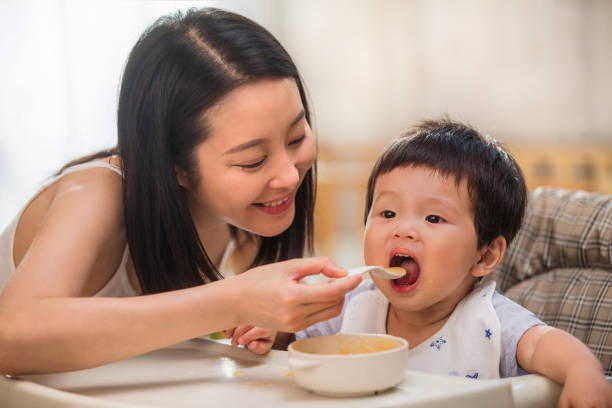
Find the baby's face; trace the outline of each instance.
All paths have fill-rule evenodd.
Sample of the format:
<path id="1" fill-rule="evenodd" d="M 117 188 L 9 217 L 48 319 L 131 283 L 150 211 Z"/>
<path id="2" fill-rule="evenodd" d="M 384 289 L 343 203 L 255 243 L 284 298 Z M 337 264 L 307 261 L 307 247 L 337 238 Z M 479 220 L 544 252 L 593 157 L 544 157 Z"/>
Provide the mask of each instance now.
<path id="1" fill-rule="evenodd" d="M 400 167 L 382 175 L 377 179 L 373 195 L 373 202 L 365 229 L 364 253 L 366 265 L 403 266 L 407 272 L 403 278 L 395 280 L 373 279 L 395 309 L 411 312 L 423 312 L 444 307 L 453 307 L 465 294 L 474 283 L 472 268 L 480 259 L 477 242 L 472 205 L 465 180 L 457 185 L 454 177 L 441 176 L 428 167 Z"/>

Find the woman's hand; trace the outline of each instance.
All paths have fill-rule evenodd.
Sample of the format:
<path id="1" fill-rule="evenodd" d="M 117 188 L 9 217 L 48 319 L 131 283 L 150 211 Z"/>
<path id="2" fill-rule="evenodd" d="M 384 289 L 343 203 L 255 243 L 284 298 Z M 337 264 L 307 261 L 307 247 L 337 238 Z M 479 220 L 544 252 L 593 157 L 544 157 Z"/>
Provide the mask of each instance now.
<path id="1" fill-rule="evenodd" d="M 601 373 L 594 370 L 579 370 L 577 369 L 570 372 L 564 385 L 559 401 L 558 408 L 564 408 L 575 407 L 573 408 L 589 407 L 608 408 L 612 407 L 612 387 Z"/>
<path id="2" fill-rule="evenodd" d="M 273 347 L 277 332 L 269 329 L 248 325 L 234 328 L 225 331 L 226 338 L 231 338 L 231 344 L 234 346 L 245 345 L 246 348 L 255 353 L 260 354 L 265 354 Z"/>
<path id="3" fill-rule="evenodd" d="M 260 266 L 247 271 L 231 279 L 236 288 L 234 298 L 237 304 L 238 318 L 239 325 L 249 325 L 269 328 L 277 331 L 296 332 L 320 321 L 327 320 L 340 314 L 346 293 L 356 287 L 361 281 L 361 276 L 357 275 L 345 277 L 346 271 L 335 264 L 327 257 L 297 259 Z M 319 284 L 307 284 L 299 281 L 306 276 L 320 273 L 335 279 Z"/>

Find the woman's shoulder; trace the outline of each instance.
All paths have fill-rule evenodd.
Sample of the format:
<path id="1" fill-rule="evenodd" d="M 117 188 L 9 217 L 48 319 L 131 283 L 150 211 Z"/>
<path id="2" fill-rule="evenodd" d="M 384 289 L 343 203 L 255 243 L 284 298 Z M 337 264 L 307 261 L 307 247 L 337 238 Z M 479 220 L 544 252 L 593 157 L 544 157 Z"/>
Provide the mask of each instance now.
<path id="1" fill-rule="evenodd" d="M 68 193 L 82 193 L 73 195 L 83 198 L 97 198 L 101 199 L 100 205 L 106 202 L 115 203 L 122 198 L 122 178 L 120 168 L 107 158 L 106 159 L 88 162 L 67 168 L 60 174 L 55 182 L 54 195 L 55 198 L 62 198 L 63 194 Z"/>
<path id="2" fill-rule="evenodd" d="M 102 166 L 90 166 L 92 167 L 83 168 L 76 171 L 71 171 L 59 177 L 52 189 L 50 208 L 55 204 L 61 203 L 70 206 L 91 205 L 95 208 L 106 213 L 110 212 L 122 211 L 123 206 L 122 203 L 123 198 L 122 193 L 122 177 L 113 170 Z"/>
<path id="3" fill-rule="evenodd" d="M 47 288 L 39 287 L 39 275 L 44 271 L 47 279 L 56 279 L 58 283 L 53 290 L 66 295 L 92 295 L 102 288 L 116 270 L 121 261 L 126 242 L 122 200 L 122 178 L 117 172 L 104 166 L 86 165 L 79 168 L 70 167 L 48 184 L 25 208 L 20 218 L 14 235 L 13 256 L 16 273 L 26 274 L 24 291 L 39 290 L 44 292 Z"/>
<path id="4" fill-rule="evenodd" d="M 17 261 L 21 259 L 30 246 L 35 237 L 41 233 L 44 225 L 52 225 L 53 234 L 73 232 L 86 228 L 91 232 L 97 231 L 102 236 L 114 235 L 121 232 L 123 228 L 122 181 L 121 176 L 111 169 L 104 166 L 92 165 L 83 166 L 79 169 L 70 168 L 48 184 L 27 204 L 21 215 L 16 228 L 14 243 L 14 256 Z"/>
<path id="5" fill-rule="evenodd" d="M 54 183 L 59 186 L 63 186 L 71 184 L 75 182 L 82 182 L 103 189 L 117 189 L 121 190 L 122 181 L 121 170 L 117 159 L 111 157 L 98 160 L 82 163 L 63 169 L 61 173 L 55 177 Z"/>
<path id="6" fill-rule="evenodd" d="M 92 210 L 101 216 L 111 213 L 117 215 L 122 214 L 123 208 L 122 177 L 116 166 L 108 165 L 107 160 L 103 162 L 89 162 L 77 169 L 70 168 L 56 181 L 51 205 L 61 202 L 67 206 L 84 207 L 82 211 Z"/>
<path id="7" fill-rule="evenodd" d="M 109 166 L 94 164 L 92 164 L 86 167 L 79 166 L 74 169 L 70 168 L 66 169 L 57 179 L 58 184 L 69 180 L 98 181 L 103 182 L 112 180 L 116 184 L 121 185 L 122 180 L 120 172 L 118 174 L 114 166 Z"/>

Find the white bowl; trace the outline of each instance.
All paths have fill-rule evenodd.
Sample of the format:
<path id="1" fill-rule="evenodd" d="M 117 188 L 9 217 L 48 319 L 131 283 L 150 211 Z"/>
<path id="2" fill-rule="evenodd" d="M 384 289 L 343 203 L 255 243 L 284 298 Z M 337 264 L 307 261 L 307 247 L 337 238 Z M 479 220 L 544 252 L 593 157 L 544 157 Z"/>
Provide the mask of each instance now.
<path id="1" fill-rule="evenodd" d="M 291 343 L 288 348 L 288 364 L 294 378 L 299 385 L 316 393 L 329 396 L 362 396 L 376 393 L 396 385 L 402 381 L 406 370 L 407 361 L 408 343 L 405 339 L 385 334 L 338 334 L 332 335 L 308 338 Z"/>

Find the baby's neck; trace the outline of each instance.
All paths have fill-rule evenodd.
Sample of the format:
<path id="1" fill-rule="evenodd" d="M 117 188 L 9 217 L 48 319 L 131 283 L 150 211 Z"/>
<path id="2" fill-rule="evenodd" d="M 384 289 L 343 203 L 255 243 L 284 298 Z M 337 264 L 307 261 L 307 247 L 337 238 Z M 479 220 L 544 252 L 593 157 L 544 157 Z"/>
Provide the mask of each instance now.
<path id="1" fill-rule="evenodd" d="M 443 327 L 450 317 L 454 309 L 454 306 L 424 311 L 412 312 L 408 312 L 396 309 L 389 303 L 386 326 L 388 334 L 404 338 L 409 342 L 409 347 L 412 348 L 418 345 L 433 335 Z"/>

